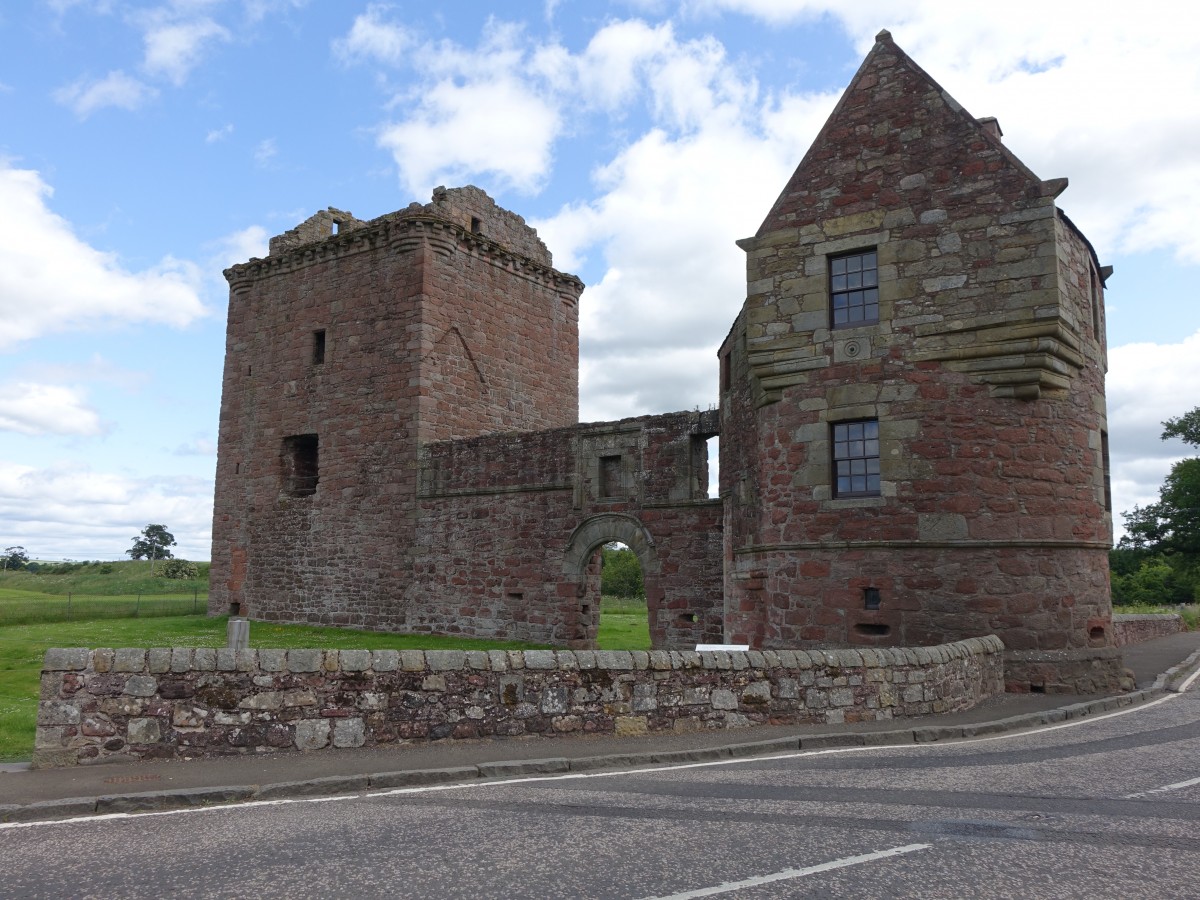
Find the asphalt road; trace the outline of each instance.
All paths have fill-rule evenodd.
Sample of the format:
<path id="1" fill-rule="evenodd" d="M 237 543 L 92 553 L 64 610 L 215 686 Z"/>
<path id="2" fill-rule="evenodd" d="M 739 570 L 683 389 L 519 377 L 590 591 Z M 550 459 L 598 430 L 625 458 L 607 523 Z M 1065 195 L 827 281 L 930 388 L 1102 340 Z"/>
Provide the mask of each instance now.
<path id="1" fill-rule="evenodd" d="M 186 811 L 0 826 L 0 895 L 7 897 L 693 897 L 1057 897 L 1200 898 L 1200 687 L 1136 708 L 1041 730 L 945 744 L 818 751 L 747 761 L 408 790 L 351 797 L 291 800 Z"/>

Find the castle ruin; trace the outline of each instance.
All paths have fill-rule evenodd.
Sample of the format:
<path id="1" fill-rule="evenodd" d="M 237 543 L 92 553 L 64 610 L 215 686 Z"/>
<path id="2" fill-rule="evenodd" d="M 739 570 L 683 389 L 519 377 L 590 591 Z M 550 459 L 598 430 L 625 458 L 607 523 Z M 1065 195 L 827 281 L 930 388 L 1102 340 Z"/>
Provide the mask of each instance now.
<path id="1" fill-rule="evenodd" d="M 633 548 L 642 563 L 653 644 L 662 649 L 725 641 L 761 648 L 920 646 L 994 634 L 1006 644 L 1006 681 L 1014 690 L 1091 691 L 1115 688 L 1122 668 L 1112 635 L 1107 560 L 1111 534 L 1105 407 L 1104 281 L 1111 272 L 1055 202 L 1068 182 L 1039 179 L 1005 147 L 997 121 L 972 117 L 883 32 L 756 234 L 738 243 L 747 255 L 747 298 L 719 352 L 719 409 L 578 424 L 578 278 L 558 271 L 535 231 L 476 188 L 437 189 L 432 200 L 367 222 L 331 208 L 271 241 L 270 256 L 229 268 L 230 300 L 214 516 L 210 610 L 262 619 L 591 646 L 599 620 L 599 547 L 615 539 Z M 708 498 L 707 438 L 721 436 L 720 498 Z"/>

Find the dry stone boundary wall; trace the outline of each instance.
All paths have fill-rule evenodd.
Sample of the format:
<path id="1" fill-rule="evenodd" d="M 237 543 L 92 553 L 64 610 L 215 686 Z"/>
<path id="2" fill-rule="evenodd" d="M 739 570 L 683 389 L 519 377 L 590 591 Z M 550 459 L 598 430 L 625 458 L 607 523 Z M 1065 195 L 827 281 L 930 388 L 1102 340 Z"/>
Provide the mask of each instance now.
<path id="1" fill-rule="evenodd" d="M 1142 642 L 1178 633 L 1187 629 L 1181 616 L 1177 614 L 1119 614 L 1113 616 L 1113 621 L 1115 644 L 1119 647 Z"/>
<path id="2" fill-rule="evenodd" d="M 584 733 L 628 735 L 774 724 L 857 722 L 962 710 L 1003 691 L 1003 644 L 992 635 L 934 647 L 813 651 L 516 651 L 136 649 L 50 649 L 44 659 L 34 762 L 40 768 L 115 759 L 191 758 L 273 751 L 363 747 L 422 740 Z"/>

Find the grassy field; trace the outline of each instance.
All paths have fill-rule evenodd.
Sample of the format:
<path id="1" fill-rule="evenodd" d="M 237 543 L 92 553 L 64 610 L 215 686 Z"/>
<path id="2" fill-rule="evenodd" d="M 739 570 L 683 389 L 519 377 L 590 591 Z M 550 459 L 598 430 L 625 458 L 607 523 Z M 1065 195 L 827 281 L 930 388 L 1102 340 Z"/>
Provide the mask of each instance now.
<path id="1" fill-rule="evenodd" d="M 37 572 L 23 571 L 0 571 L 0 597 L 10 591 L 65 596 L 69 594 L 89 597 L 184 594 L 207 594 L 208 586 L 209 562 L 195 563 L 198 573 L 195 579 L 166 579 L 156 573 L 161 570 L 162 560 L 155 563 L 156 574 L 151 576 L 149 561 L 124 561 L 42 564 Z"/>
<path id="2" fill-rule="evenodd" d="M 647 616 L 646 602 L 612 597 L 603 597 L 601 605 L 601 616 L 597 637 L 597 645 L 601 649 L 650 650 L 651 644 Z"/>
<path id="3" fill-rule="evenodd" d="M 190 615 L 205 612 L 208 595 L 198 592 L 188 594 L 104 596 L 54 595 L 28 590 L 0 588 L 0 626 L 86 620 Z"/>

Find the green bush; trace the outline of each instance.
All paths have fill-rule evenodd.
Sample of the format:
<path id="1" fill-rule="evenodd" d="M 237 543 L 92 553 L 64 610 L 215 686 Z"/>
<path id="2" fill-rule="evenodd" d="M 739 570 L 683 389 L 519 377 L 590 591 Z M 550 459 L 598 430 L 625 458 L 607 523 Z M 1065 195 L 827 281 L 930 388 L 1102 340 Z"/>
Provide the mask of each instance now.
<path id="1" fill-rule="evenodd" d="M 627 547 L 610 545 L 604 547 L 601 579 L 602 587 L 601 592 L 603 596 L 644 598 L 644 588 L 641 567 L 636 554 Z"/>
<path id="2" fill-rule="evenodd" d="M 184 559 L 176 558 L 165 561 L 160 570 L 163 577 L 177 580 L 197 578 L 199 573 L 198 568 L 195 564 Z"/>

